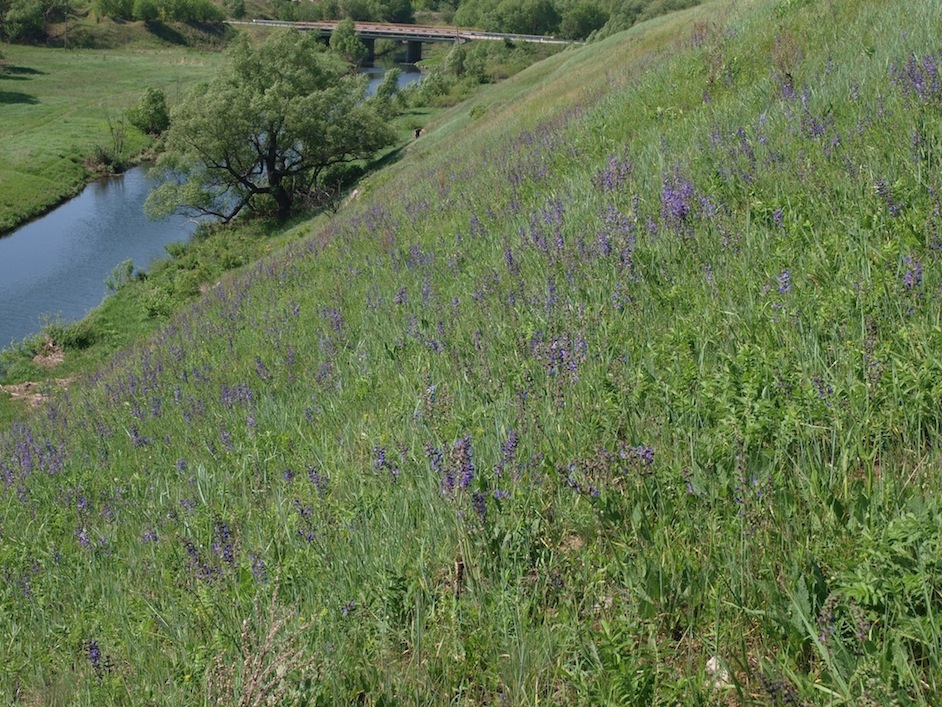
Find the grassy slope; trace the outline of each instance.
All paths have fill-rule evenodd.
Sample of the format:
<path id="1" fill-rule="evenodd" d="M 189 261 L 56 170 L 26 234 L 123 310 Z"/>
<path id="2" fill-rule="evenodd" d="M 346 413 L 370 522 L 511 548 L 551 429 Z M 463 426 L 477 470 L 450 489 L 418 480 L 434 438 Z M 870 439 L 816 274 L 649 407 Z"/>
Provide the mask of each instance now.
<path id="1" fill-rule="evenodd" d="M 306 239 L 217 287 L 152 341 L 119 357 L 84 388 L 3 435 L 0 557 L 3 647 L 1 694 L 47 703 L 200 703 L 208 696 L 252 691 L 252 669 L 305 656 L 304 670 L 288 670 L 285 690 L 319 703 L 736 703 L 938 703 L 942 516 L 938 503 L 939 358 L 938 183 L 940 88 L 918 80 L 922 62 L 896 83 L 890 69 L 937 50 L 939 2 L 755 2 L 708 4 L 548 60 L 449 113 L 402 160 L 366 181 L 359 199 Z M 713 656 L 729 671 L 725 681 L 707 675 Z"/>
<path id="2" fill-rule="evenodd" d="M 219 60 L 219 53 L 162 47 L 155 41 L 153 48 L 106 50 L 71 49 L 58 51 L 13 45 L 3 45 L 5 71 L 0 70 L 0 128 L 4 137 L 0 145 L 0 233 L 57 203 L 83 186 L 88 177 L 83 163 L 99 146 L 109 150 L 113 147 L 108 121 L 121 119 L 124 107 L 135 104 L 147 86 L 162 88 L 171 102 L 193 81 L 208 78 Z M 148 144 L 145 137 L 129 127 L 126 134 L 126 154 L 136 154 Z M 106 96 L 101 94 L 102 86 L 108 87 Z"/>

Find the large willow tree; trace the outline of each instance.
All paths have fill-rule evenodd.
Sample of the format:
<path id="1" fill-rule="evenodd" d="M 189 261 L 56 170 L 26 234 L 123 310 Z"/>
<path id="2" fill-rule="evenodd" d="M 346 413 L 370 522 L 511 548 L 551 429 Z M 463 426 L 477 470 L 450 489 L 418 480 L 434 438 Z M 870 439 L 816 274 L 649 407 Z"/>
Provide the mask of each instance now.
<path id="1" fill-rule="evenodd" d="M 349 75 L 336 67 L 313 36 L 294 31 L 282 31 L 255 47 L 245 38 L 230 48 L 228 64 L 212 82 L 194 89 L 172 113 L 170 127 L 166 134 L 166 150 L 157 164 L 170 177 L 148 200 L 148 211 L 155 215 L 175 211 L 215 216 L 227 222 L 245 209 L 288 215 L 300 203 L 317 194 L 326 171 L 335 166 L 366 159 L 391 142 L 394 134 L 365 95 L 366 78 Z"/>

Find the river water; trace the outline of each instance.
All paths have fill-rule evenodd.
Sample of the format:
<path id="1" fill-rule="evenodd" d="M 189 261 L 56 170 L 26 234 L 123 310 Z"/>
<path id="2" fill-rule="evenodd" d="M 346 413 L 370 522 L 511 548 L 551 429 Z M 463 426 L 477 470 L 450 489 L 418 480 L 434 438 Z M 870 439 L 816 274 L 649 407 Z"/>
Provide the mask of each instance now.
<path id="1" fill-rule="evenodd" d="M 370 80 L 367 89 L 367 95 L 373 96 L 382 81 L 385 73 L 389 68 L 399 68 L 401 73 L 398 79 L 397 84 L 400 89 L 404 88 L 410 84 L 419 80 L 424 74 L 414 65 L 401 63 L 385 62 L 372 66 L 361 67 L 360 73 L 369 76 Z"/>
<path id="2" fill-rule="evenodd" d="M 166 255 L 165 246 L 170 243 L 189 240 L 197 224 L 178 215 L 154 222 L 144 215 L 143 204 L 155 183 L 148 178 L 145 167 L 137 167 L 120 176 L 109 178 L 90 184 L 77 196 L 38 219 L 27 224 L 0 240 L 0 348 L 40 331 L 44 316 L 60 317 L 65 321 L 77 320 L 100 303 L 107 293 L 104 281 L 118 264 L 130 258 L 137 267 L 145 267 L 154 259 Z"/>
<path id="3" fill-rule="evenodd" d="M 104 282 L 116 266 L 129 259 L 139 268 L 146 268 L 154 259 L 166 256 L 165 245 L 189 240 L 197 224 L 178 215 L 155 221 L 144 217 L 143 204 L 155 183 L 149 179 L 145 168 L 139 166 L 122 175 L 90 184 L 76 197 L 43 216 L 0 239 L 0 349 L 41 330 L 44 317 L 58 317 L 65 321 L 77 320 L 100 303 L 108 292 Z M 370 76 L 369 94 L 373 95 L 385 71 L 396 63 L 361 69 Z M 401 65 L 400 88 L 417 80 L 422 76 L 414 66 Z"/>

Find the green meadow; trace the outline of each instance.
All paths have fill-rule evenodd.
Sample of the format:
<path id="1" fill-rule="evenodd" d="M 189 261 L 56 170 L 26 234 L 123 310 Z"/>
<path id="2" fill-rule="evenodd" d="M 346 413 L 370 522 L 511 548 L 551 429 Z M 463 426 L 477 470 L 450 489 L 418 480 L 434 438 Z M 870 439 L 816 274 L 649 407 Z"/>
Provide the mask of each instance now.
<path id="1" fill-rule="evenodd" d="M 51 49 L 4 44 L 0 48 L 0 102 L 3 139 L 0 143 L 0 234 L 77 193 L 90 179 L 86 163 L 100 150 L 110 153 L 121 152 L 127 159 L 149 147 L 150 140 L 129 125 L 122 127 L 124 109 L 137 103 L 147 86 L 163 89 L 170 104 L 181 96 L 189 84 L 208 78 L 221 59 L 219 52 L 162 46 L 157 41 L 130 49 Z"/>
<path id="2" fill-rule="evenodd" d="M 28 704 L 369 704 L 612 704 L 933 705 L 942 701 L 942 508 L 940 504 L 942 187 L 942 4 L 937 0 L 734 0 L 711 2 L 554 55 L 433 118 L 422 137 L 396 151 L 336 213 L 254 232 L 272 246 L 210 281 L 198 298 L 167 313 L 159 330 L 122 349 L 36 410 L 4 424 L 0 439 L 0 700 Z M 168 270 L 196 262 L 197 243 L 177 250 Z M 147 281 L 126 286 L 152 307 Z"/>

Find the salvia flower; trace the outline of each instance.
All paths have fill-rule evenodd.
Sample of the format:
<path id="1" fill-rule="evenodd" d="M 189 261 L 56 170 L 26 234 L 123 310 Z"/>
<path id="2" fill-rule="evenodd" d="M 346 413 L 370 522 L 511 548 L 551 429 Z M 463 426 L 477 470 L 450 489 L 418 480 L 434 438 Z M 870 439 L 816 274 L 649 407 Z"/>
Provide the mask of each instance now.
<path id="1" fill-rule="evenodd" d="M 887 210 L 892 218 L 899 216 L 902 211 L 902 206 L 895 199 L 889 186 L 886 181 L 881 179 L 876 182 L 874 186 L 876 192 L 885 202 Z"/>
<path id="2" fill-rule="evenodd" d="M 319 496 L 322 497 L 326 494 L 330 478 L 327 475 L 320 473 L 315 465 L 308 466 L 308 478 L 311 483 L 314 484 Z"/>
<path id="3" fill-rule="evenodd" d="M 466 435 L 454 444 L 452 459 L 456 464 L 459 471 L 458 484 L 460 488 L 467 488 L 473 480 L 475 475 L 475 468 L 472 460 L 471 435 Z"/>
<path id="4" fill-rule="evenodd" d="M 689 221 L 693 218 L 696 193 L 693 183 L 681 173 L 680 169 L 675 167 L 673 171 L 664 175 L 662 182 L 661 209 L 661 215 L 663 223 L 679 232 L 688 233 L 690 229 Z"/>
<path id="5" fill-rule="evenodd" d="M 646 465 L 650 465 L 653 464 L 655 454 L 655 450 L 651 447 L 646 445 L 639 445 L 632 450 L 637 459 Z"/>
<path id="6" fill-rule="evenodd" d="M 906 290 L 911 291 L 919 288 L 922 282 L 923 270 L 921 262 L 908 255 L 904 260 L 907 269 L 903 278 L 903 283 Z"/>
<path id="7" fill-rule="evenodd" d="M 503 472 L 506 466 L 513 463 L 519 443 L 519 435 L 513 428 L 508 431 L 507 439 L 501 444 L 501 458 L 494 470 L 495 476 L 500 476 Z"/>
<path id="8" fill-rule="evenodd" d="M 482 492 L 476 492 L 472 494 L 472 506 L 482 523 L 485 519 L 486 513 L 486 494 Z"/>

